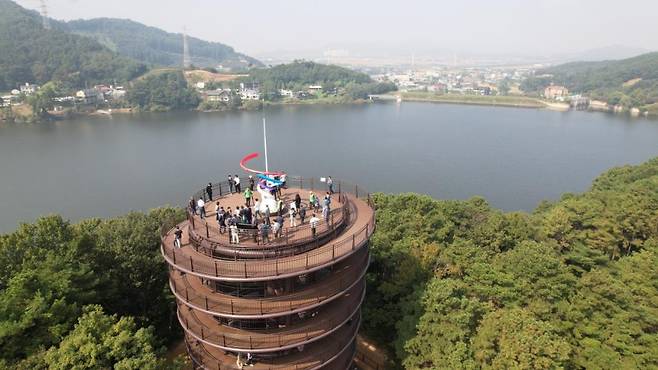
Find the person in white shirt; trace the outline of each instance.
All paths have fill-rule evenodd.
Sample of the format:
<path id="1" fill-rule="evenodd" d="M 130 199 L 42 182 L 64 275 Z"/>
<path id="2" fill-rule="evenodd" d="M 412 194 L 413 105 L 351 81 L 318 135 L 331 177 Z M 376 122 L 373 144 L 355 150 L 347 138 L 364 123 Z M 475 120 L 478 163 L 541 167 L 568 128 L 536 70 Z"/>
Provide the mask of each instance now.
<path id="1" fill-rule="evenodd" d="M 197 207 L 199 210 L 199 214 L 202 219 L 204 219 L 206 215 L 205 208 L 205 203 L 203 199 L 202 198 L 199 198 L 198 202 L 197 200 Z"/>
<path id="2" fill-rule="evenodd" d="M 239 179 L 238 175 L 234 175 L 234 179 L 235 187 L 237 193 L 241 193 L 240 177 Z"/>
<path id="3" fill-rule="evenodd" d="M 318 224 L 320 220 L 321 219 L 317 218 L 316 214 L 313 214 L 310 220 L 309 220 L 312 232 L 312 235 L 315 239 L 316 233 L 316 229 Z"/>
<path id="4" fill-rule="evenodd" d="M 297 226 L 295 217 L 297 212 L 296 211 L 296 207 L 294 202 L 292 202 L 289 208 L 290 223 L 290 227 L 295 227 Z"/>

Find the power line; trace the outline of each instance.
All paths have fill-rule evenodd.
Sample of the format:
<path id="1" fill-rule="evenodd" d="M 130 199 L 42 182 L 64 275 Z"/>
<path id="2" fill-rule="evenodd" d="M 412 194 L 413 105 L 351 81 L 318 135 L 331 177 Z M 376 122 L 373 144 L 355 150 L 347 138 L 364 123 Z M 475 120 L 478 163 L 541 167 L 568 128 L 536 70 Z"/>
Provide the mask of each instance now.
<path id="1" fill-rule="evenodd" d="M 40 0 L 40 11 L 42 19 L 43 28 L 47 30 L 51 30 L 51 26 L 49 20 L 47 7 L 46 2 L 45 0 Z"/>
<path id="2" fill-rule="evenodd" d="M 190 68 L 192 64 L 191 58 L 190 55 L 189 46 L 186 32 L 186 28 L 184 26 L 183 31 L 183 67 L 186 68 Z"/>

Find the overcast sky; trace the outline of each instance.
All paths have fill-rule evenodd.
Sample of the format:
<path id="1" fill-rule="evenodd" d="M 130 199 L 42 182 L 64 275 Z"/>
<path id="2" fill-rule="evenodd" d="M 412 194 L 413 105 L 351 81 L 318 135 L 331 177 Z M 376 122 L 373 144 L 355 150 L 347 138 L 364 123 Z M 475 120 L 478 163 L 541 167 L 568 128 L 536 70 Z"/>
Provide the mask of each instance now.
<path id="1" fill-rule="evenodd" d="M 400 55 L 413 52 L 419 55 L 445 51 L 451 52 L 507 55 L 545 55 L 619 45 L 658 51 L 658 0 L 626 0 L 622 2 L 610 0 L 422 0 L 333 0 L 327 1 L 305 0 L 230 0 L 47 0 L 50 17 L 64 20 L 101 17 L 127 18 L 172 32 L 180 32 L 185 25 L 190 35 L 212 41 L 218 41 L 233 46 L 236 50 L 255 55 L 288 51 L 321 51 L 327 49 L 347 49 L 352 54 L 376 50 Z M 35 10 L 39 4 L 38 0 L 18 0 L 19 4 Z"/>

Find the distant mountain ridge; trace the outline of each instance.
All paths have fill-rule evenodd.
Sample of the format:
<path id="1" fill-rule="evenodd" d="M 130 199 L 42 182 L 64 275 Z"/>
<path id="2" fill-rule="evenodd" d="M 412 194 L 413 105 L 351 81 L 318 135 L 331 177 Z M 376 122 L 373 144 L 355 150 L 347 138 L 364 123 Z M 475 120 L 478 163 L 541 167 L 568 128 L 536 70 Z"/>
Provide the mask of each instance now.
<path id="1" fill-rule="evenodd" d="M 77 20 L 66 22 L 58 22 L 58 27 L 66 31 L 93 38 L 110 49 L 120 54 L 148 64 L 172 67 L 181 65 L 183 60 L 183 47 L 182 34 L 171 33 L 130 20 L 110 18 L 98 18 L 86 20 Z M 235 51 L 232 47 L 216 42 L 211 42 L 188 36 L 188 43 L 193 65 L 200 67 L 216 67 L 220 65 L 231 68 L 242 69 L 254 66 L 262 66 L 261 62 L 253 58 Z"/>
<path id="2" fill-rule="evenodd" d="M 7 91 L 27 82 L 41 84 L 53 80 L 61 81 L 71 86 L 78 87 L 101 82 L 116 81 L 127 81 L 146 72 L 146 66 L 131 59 L 118 55 L 91 38 L 69 33 L 55 27 L 51 30 L 43 29 L 41 18 L 38 13 L 28 10 L 9 0 L 0 0 L 0 91 Z"/>

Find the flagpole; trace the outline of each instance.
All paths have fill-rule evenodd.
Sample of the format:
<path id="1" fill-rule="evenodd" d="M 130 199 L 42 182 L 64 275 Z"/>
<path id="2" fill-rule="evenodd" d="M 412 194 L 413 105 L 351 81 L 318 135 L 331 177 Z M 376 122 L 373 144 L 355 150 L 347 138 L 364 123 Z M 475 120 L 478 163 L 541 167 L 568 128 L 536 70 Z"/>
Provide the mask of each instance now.
<path id="1" fill-rule="evenodd" d="M 266 172 L 269 172 L 268 161 L 268 156 L 266 127 L 266 120 L 264 116 L 263 117 L 263 132 L 264 144 L 265 162 L 265 166 Z"/>

